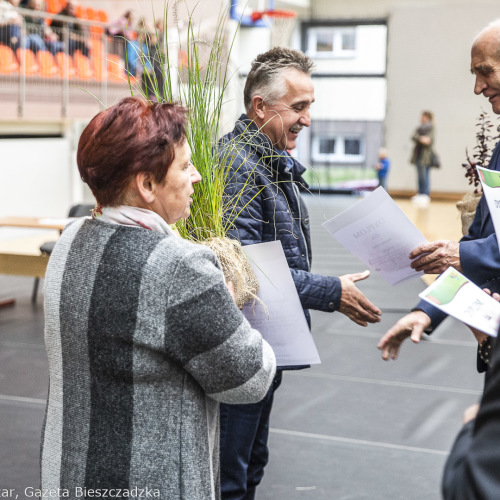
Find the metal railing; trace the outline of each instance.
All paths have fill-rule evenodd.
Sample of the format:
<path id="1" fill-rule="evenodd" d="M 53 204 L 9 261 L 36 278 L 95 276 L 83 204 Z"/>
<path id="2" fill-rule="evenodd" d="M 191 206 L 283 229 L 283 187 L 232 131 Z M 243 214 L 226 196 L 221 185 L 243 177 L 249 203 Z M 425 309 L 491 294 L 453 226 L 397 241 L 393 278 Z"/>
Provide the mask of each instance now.
<path id="1" fill-rule="evenodd" d="M 124 58 L 126 43 L 124 39 L 108 36 L 105 23 L 26 9 L 16 9 L 23 18 L 22 24 L 0 26 L 0 100 L 17 101 L 17 118 L 24 118 L 26 105 L 30 101 L 48 98 L 60 102 L 60 118 L 66 118 L 70 102 L 87 98 L 90 93 L 106 106 L 110 89 L 123 90 L 129 85 Z M 55 20 L 63 22 L 63 28 L 51 28 L 51 23 Z M 67 26 L 76 23 L 82 27 L 82 31 L 76 32 Z M 84 92 L 74 92 L 75 87 Z M 27 22 L 26 18 L 31 18 L 32 22 Z M 136 79 L 132 76 L 133 84 Z"/>

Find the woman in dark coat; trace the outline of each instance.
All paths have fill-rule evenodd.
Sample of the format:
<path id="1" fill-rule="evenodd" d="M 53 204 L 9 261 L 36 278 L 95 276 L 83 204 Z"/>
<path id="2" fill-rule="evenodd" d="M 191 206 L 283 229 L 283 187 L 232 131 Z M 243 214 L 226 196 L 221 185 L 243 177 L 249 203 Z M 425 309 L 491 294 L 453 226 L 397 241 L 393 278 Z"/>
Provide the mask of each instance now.
<path id="1" fill-rule="evenodd" d="M 421 117 L 421 124 L 415 131 L 412 137 L 414 145 L 410 162 L 417 167 L 418 183 L 418 193 L 413 199 L 416 201 L 429 202 L 430 187 L 429 170 L 432 163 L 434 136 L 433 114 L 429 111 L 423 111 Z"/>

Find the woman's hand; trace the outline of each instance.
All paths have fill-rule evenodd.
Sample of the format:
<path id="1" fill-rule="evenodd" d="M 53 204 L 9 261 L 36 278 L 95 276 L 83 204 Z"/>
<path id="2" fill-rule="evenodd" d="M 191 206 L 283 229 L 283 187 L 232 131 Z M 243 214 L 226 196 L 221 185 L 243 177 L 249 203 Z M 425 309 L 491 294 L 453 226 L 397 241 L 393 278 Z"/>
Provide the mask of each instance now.
<path id="1" fill-rule="evenodd" d="M 226 287 L 227 287 L 229 291 L 234 301 L 235 299 L 236 294 L 233 283 L 232 281 L 226 281 Z"/>

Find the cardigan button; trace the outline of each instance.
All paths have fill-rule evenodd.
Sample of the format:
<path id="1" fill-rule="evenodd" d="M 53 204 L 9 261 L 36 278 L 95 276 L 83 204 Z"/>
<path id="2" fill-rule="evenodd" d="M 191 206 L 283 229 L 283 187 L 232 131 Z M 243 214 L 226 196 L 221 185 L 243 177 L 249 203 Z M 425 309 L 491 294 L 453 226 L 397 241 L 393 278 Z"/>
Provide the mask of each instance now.
<path id="1" fill-rule="evenodd" d="M 328 305 L 329 308 L 332 312 L 335 308 L 335 306 L 334 302 L 330 302 Z"/>

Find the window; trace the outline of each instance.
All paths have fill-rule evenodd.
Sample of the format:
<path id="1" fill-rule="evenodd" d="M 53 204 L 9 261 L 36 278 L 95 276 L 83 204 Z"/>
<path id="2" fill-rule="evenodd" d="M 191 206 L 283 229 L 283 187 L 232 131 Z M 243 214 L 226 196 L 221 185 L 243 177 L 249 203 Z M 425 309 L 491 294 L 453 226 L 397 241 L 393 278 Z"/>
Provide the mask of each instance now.
<path id="1" fill-rule="evenodd" d="M 341 163 L 362 163 L 364 160 L 364 143 L 362 137 L 356 136 L 314 136 L 312 142 L 312 160 L 318 162 Z"/>
<path id="2" fill-rule="evenodd" d="M 341 57 L 354 57 L 356 48 L 356 29 L 353 27 L 320 27 L 316 28 L 309 28 L 308 33 L 307 55 L 314 57 L 328 57 L 332 58 Z"/>
<path id="3" fill-rule="evenodd" d="M 346 138 L 344 141 L 344 154 L 346 155 L 359 156 L 361 153 L 361 142 L 359 138 Z"/>
<path id="4" fill-rule="evenodd" d="M 319 138 L 319 153 L 322 154 L 334 154 L 335 152 L 335 138 Z"/>

